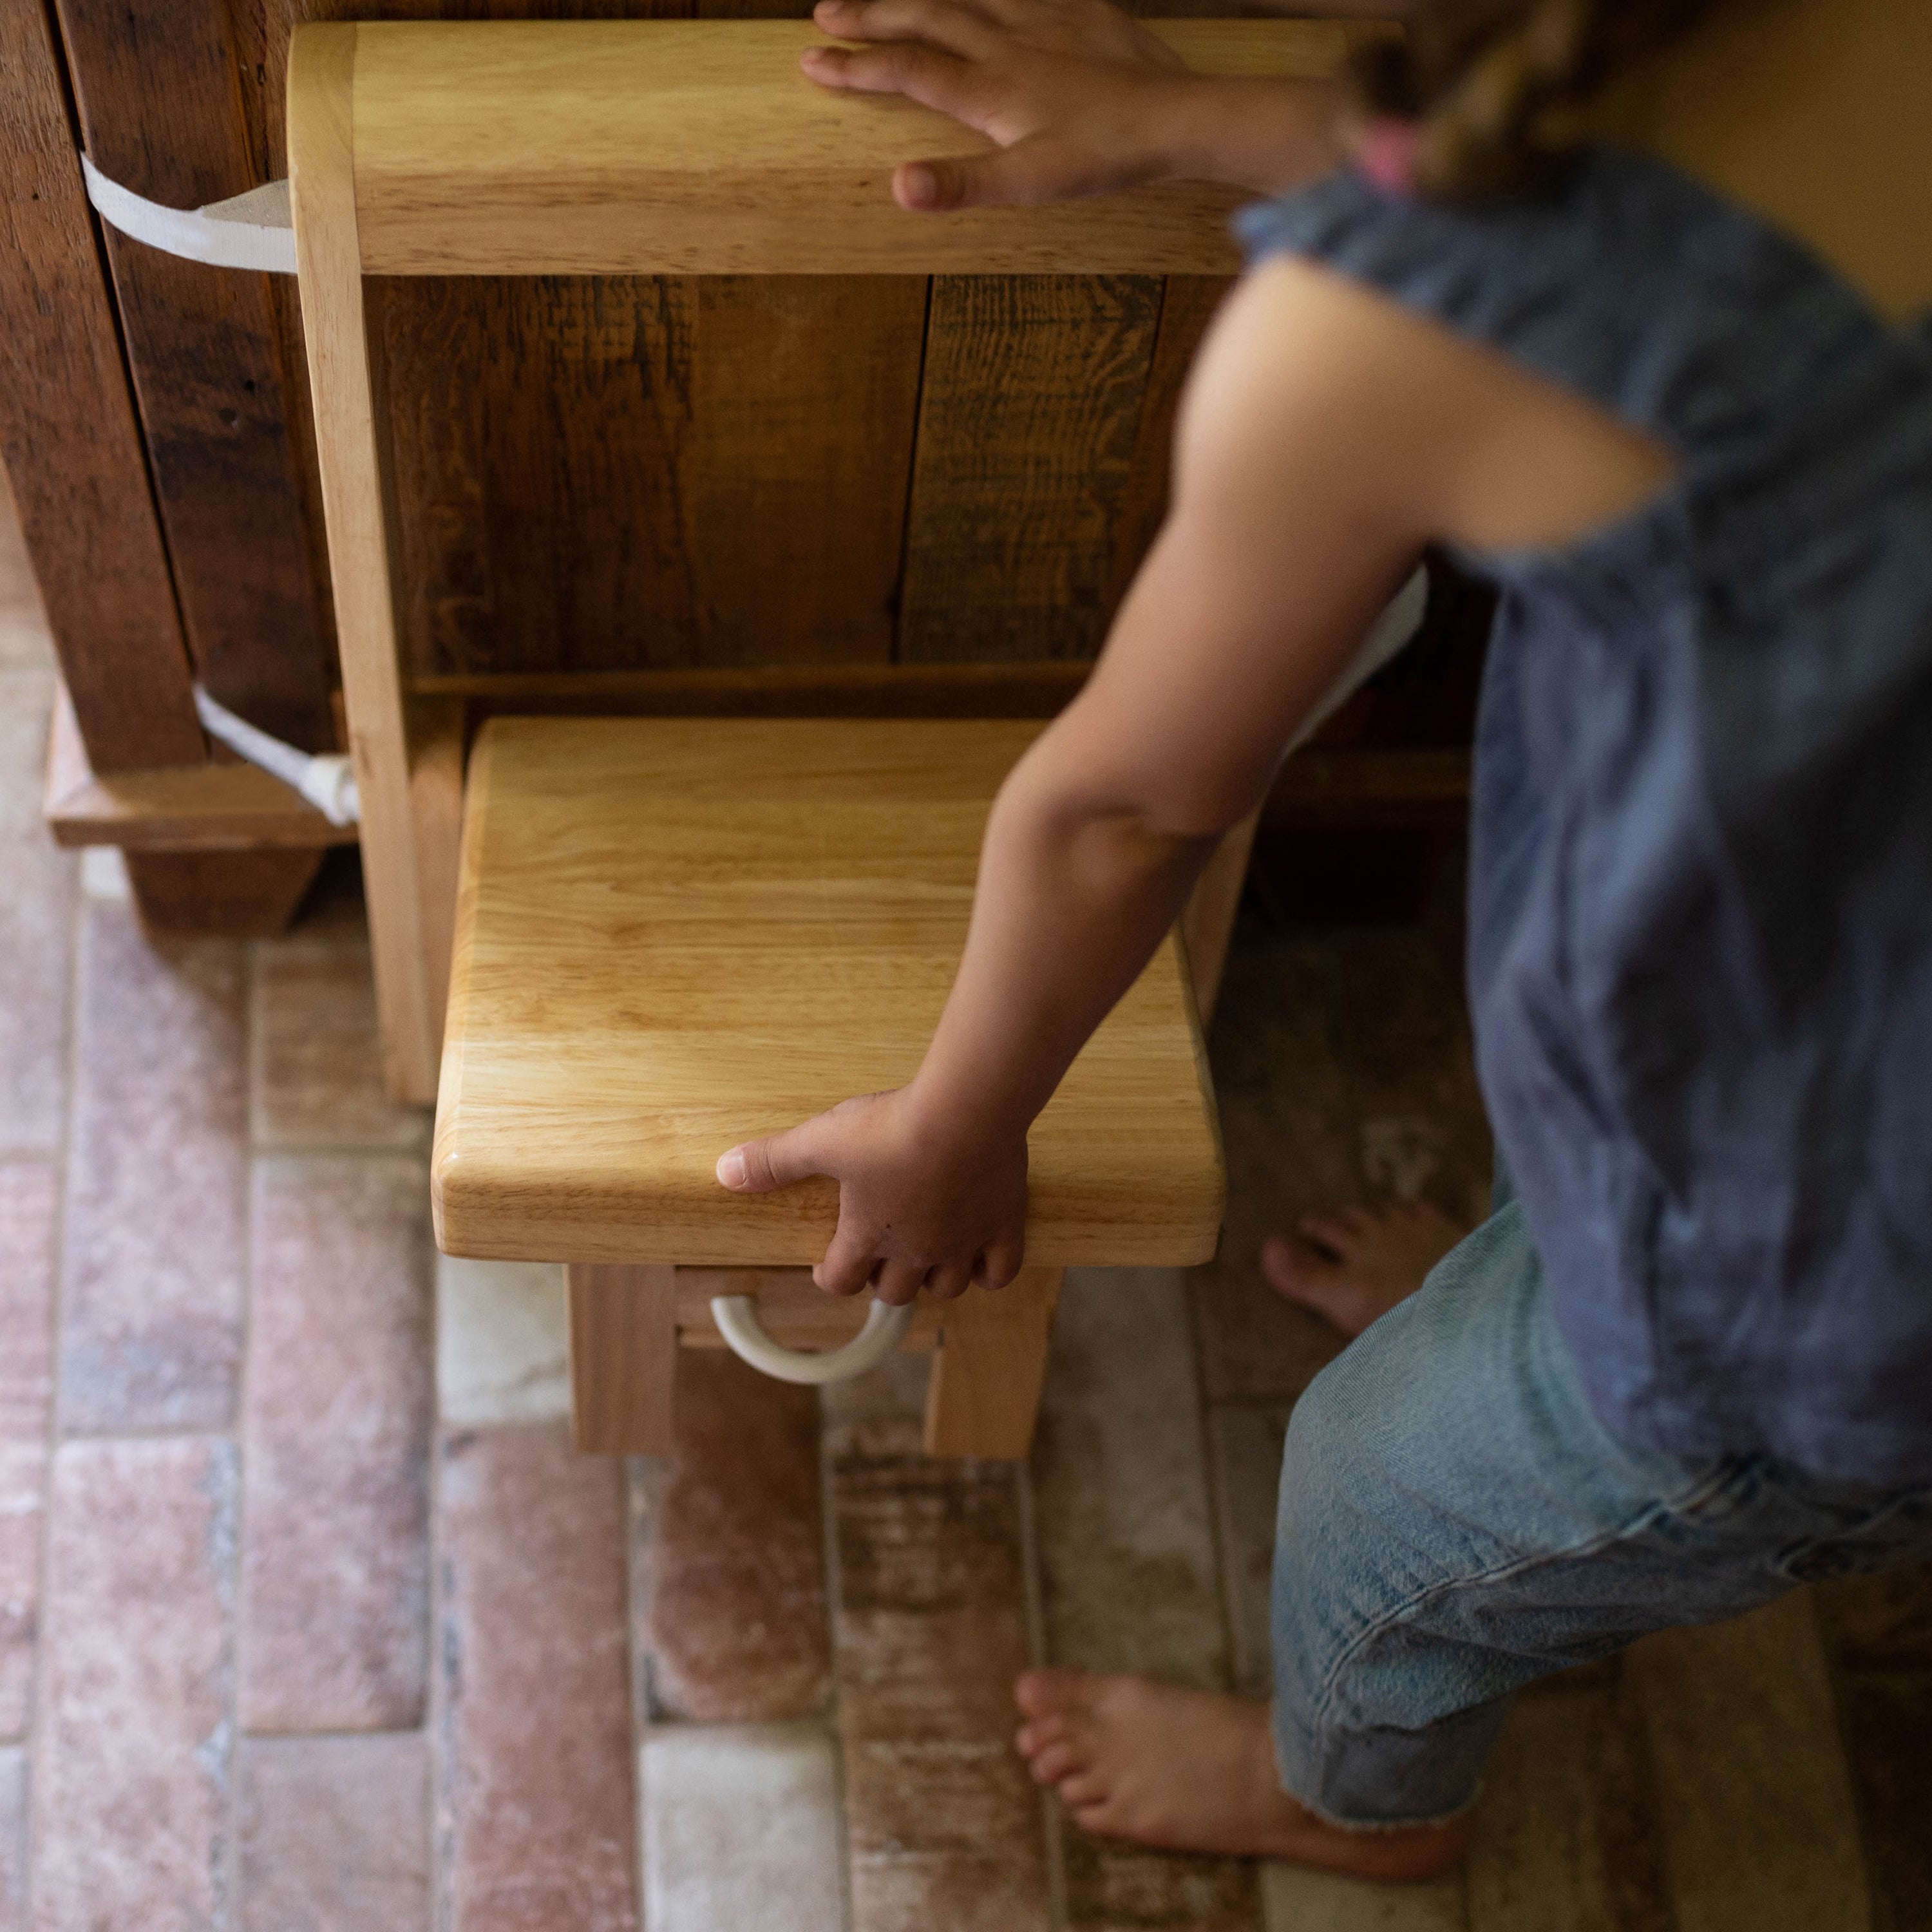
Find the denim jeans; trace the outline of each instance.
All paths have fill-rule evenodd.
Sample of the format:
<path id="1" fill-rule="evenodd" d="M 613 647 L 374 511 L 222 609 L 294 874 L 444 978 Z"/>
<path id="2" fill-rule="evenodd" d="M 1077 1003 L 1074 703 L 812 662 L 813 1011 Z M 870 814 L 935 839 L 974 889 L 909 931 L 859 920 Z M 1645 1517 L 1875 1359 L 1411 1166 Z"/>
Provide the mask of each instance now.
<path id="1" fill-rule="evenodd" d="M 1552 1322 L 1540 1263 L 1514 1203 L 1507 1203 L 1443 1259 L 1419 1292 L 1376 1323 L 1311 1383 L 1289 1426 L 1280 1492 L 1272 1604 L 1276 1756 L 1285 1788 L 1306 1805 L 1343 1825 L 1385 1827 L 1443 1818 L 1470 1804 L 1510 1692 L 1542 1674 L 1609 1654 L 1647 1631 L 1739 1615 L 1807 1579 L 1865 1571 L 1932 1552 L 1932 1488 L 1902 1492 L 1816 1480 L 1762 1456 L 1738 1455 L 1693 1465 L 1617 1441 L 1599 1424 L 1585 1400 L 1574 1357 Z"/>

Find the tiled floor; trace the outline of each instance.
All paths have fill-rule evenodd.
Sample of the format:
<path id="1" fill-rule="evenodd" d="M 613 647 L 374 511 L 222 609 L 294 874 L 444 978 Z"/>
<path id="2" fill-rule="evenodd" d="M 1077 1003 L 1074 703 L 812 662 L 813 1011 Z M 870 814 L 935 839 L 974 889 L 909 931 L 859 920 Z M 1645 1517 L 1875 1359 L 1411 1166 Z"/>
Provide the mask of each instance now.
<path id="1" fill-rule="evenodd" d="M 1453 919 L 1407 929 L 1244 930 L 1214 1042 L 1234 1186 L 1224 1258 L 1197 1274 L 1090 1273 L 1070 1281 L 1032 1466 L 937 1465 L 917 1453 L 916 1363 L 816 1399 L 709 1354 L 686 1357 L 679 1456 L 626 1468 L 568 1450 L 560 1289 L 553 1270 L 436 1262 L 424 1224 L 422 1117 L 387 1106 L 376 1085 L 367 956 L 353 902 L 338 897 L 280 942 L 152 947 L 100 862 L 82 869 L 50 850 L 36 820 L 50 664 L 0 519 L 0 1932 L 1826 1932 L 1932 1928 L 1932 1576 L 1802 1594 L 1737 1626 L 1660 1640 L 1524 1699 L 1512 1718 L 1466 1873 L 1406 1892 L 1096 1844 L 1064 1828 L 1010 1754 L 1010 1678 L 1029 1658 L 1156 1670 L 1199 1684 L 1266 1684 L 1265 1580 L 1276 1458 L 1288 1408 L 1335 1343 L 1260 1286 L 1252 1262 L 1258 1232 L 1309 1204 L 1378 1186 L 1420 1190 L 1474 1212 L 1486 1176 L 1456 997 Z"/>

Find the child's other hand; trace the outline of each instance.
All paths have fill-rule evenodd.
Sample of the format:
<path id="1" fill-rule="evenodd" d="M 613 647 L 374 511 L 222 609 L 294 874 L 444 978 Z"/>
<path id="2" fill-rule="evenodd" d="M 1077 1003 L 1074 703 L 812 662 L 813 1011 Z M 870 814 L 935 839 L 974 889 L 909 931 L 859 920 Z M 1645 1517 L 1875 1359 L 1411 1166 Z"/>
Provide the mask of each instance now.
<path id="1" fill-rule="evenodd" d="M 999 152 L 906 163 L 895 171 L 894 199 L 908 210 L 938 211 L 985 205 L 1030 205 L 1118 190 L 1158 178 L 1166 164 L 1157 130 L 1166 101 L 1189 81 L 1189 70 L 1163 40 L 1106 0 L 820 0 L 812 17 L 822 30 L 842 40 L 881 44 L 860 48 L 811 47 L 801 57 L 805 74 L 826 88 L 900 94 L 943 112 L 994 140 Z"/>
<path id="2" fill-rule="evenodd" d="M 947 1130 L 920 1118 L 908 1088 L 849 1100 L 787 1132 L 730 1149 L 717 1162 L 719 1182 L 736 1192 L 764 1193 L 812 1175 L 829 1175 L 840 1183 L 840 1209 L 836 1234 L 813 1275 L 820 1288 L 848 1295 L 872 1285 L 880 1300 L 896 1306 L 910 1302 L 922 1288 L 941 1299 L 958 1296 L 970 1285 L 1004 1288 L 1022 1265 L 1027 1196 L 1026 1138 Z"/>

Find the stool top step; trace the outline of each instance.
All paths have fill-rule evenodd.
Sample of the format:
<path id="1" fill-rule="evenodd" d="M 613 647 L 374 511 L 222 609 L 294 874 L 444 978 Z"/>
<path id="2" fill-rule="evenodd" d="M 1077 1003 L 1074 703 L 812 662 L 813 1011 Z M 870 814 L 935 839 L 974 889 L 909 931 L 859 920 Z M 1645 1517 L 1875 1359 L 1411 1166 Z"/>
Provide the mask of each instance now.
<path id="1" fill-rule="evenodd" d="M 352 36 L 352 159 L 358 250 L 364 274 L 928 272 L 1234 273 L 1240 260 L 1226 225 L 1243 191 L 1196 182 L 1152 183 L 1103 200 L 920 216 L 898 208 L 889 191 L 893 166 L 910 155 L 970 153 L 991 141 L 904 98 L 837 94 L 817 88 L 799 71 L 799 52 L 826 38 L 803 20 L 389 21 L 298 26 L 296 50 Z M 1197 72 L 1234 77 L 1328 77 L 1346 61 L 1352 29 L 1306 21 L 1182 20 L 1153 26 Z M 291 88 L 311 86 L 310 63 L 297 59 Z"/>
<path id="2" fill-rule="evenodd" d="M 732 1196 L 715 1181 L 715 1160 L 730 1144 L 792 1125 L 843 1097 L 902 1084 L 915 1072 L 950 986 L 965 934 L 983 821 L 998 785 L 1040 727 L 1023 722 L 512 719 L 494 721 L 478 739 L 467 784 L 461 885 L 432 1171 L 439 1242 L 452 1254 L 527 1259 L 773 1265 L 815 1261 L 836 1223 L 836 1185 L 820 1179 L 764 1197 Z M 1218 1139 L 1185 964 L 1172 936 L 1083 1052 L 1031 1132 L 1028 1260 L 1037 1264 L 1186 1264 L 1208 1258 L 1217 1238 L 1225 1191 Z"/>

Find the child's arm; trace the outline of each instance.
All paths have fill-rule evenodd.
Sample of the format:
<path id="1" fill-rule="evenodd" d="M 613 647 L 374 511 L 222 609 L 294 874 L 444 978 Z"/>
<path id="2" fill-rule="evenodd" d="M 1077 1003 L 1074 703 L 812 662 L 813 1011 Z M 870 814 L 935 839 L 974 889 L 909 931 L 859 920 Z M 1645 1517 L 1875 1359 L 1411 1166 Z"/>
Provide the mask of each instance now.
<path id="1" fill-rule="evenodd" d="M 806 74 L 827 88 L 902 94 L 954 117 L 999 144 L 992 154 L 908 161 L 894 172 L 893 194 L 903 208 L 931 212 L 990 204 L 1030 204 L 1105 193 L 1161 179 L 1208 179 L 1272 194 L 1322 173 L 1340 158 L 1335 127 L 1340 98 L 1334 83 L 1317 80 L 1228 80 L 1194 75 L 1156 35 L 1105 0 L 820 0 L 813 18 L 824 32 L 864 47 L 812 47 L 801 58 Z"/>
<path id="2" fill-rule="evenodd" d="M 1088 1036 L 1151 956 L 1218 837 L 1256 807 L 1296 729 L 1348 662 L 1386 598 L 1432 535 L 1483 545 L 1561 541 L 1631 507 L 1669 472 L 1667 458 L 1581 401 L 1334 274 L 1282 259 L 1244 281 L 1216 323 L 1189 386 L 1178 432 L 1174 506 L 1084 689 L 1015 768 L 990 815 L 968 937 L 958 976 L 926 1059 L 907 1088 L 846 1102 L 787 1132 L 730 1150 L 718 1164 L 725 1184 L 759 1192 L 822 1174 L 841 1182 L 839 1224 L 816 1276 L 822 1287 L 852 1293 L 872 1280 L 889 1303 L 1010 1280 L 1023 1253 L 1027 1130 Z"/>

